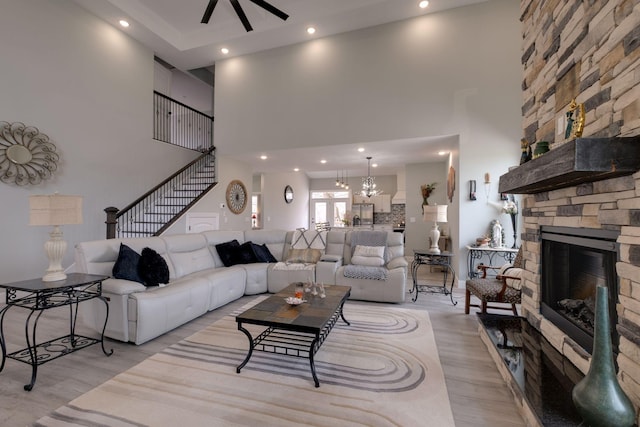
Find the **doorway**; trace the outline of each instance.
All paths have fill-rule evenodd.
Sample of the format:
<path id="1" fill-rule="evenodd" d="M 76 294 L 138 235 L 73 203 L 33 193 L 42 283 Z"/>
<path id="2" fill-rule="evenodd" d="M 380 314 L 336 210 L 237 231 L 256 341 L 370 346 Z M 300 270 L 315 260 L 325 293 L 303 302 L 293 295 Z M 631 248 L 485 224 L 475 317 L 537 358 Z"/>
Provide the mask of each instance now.
<path id="1" fill-rule="evenodd" d="M 350 191 L 312 191 L 310 199 L 310 209 L 309 228 L 314 229 L 317 224 L 328 223 L 330 227 L 335 228 L 344 227 L 350 225 L 350 217 L 349 213 L 350 205 Z"/>

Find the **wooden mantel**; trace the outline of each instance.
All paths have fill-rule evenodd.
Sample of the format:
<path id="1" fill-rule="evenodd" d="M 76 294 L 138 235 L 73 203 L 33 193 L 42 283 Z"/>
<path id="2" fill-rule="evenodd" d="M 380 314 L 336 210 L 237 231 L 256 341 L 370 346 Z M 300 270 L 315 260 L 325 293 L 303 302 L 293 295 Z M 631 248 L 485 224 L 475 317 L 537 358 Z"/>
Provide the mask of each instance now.
<path id="1" fill-rule="evenodd" d="M 632 174 L 640 169 L 640 136 L 630 137 L 596 138 L 578 138 L 570 141 L 540 156 L 513 169 L 499 178 L 499 193 L 522 194 L 531 194 L 569 187 L 588 182 L 592 182 Z"/>

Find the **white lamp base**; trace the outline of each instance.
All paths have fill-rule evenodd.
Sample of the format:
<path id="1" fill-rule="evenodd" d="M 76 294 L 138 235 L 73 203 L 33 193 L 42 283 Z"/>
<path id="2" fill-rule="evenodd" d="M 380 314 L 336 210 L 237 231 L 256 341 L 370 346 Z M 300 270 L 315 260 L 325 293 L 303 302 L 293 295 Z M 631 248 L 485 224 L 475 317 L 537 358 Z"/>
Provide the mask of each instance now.
<path id="1" fill-rule="evenodd" d="M 53 230 L 50 234 L 50 240 L 46 242 L 44 246 L 47 257 L 49 260 L 49 266 L 42 280 L 46 282 L 57 281 L 66 279 L 66 274 L 65 274 L 61 264 L 67 247 L 67 243 L 62 238 L 63 233 L 60 231 L 59 226 L 54 226 Z"/>
<path id="2" fill-rule="evenodd" d="M 440 232 L 438 228 L 438 226 L 436 222 L 434 222 L 434 224 L 432 228 L 429 233 L 429 236 L 431 241 L 431 245 L 428 251 L 429 253 L 434 254 L 440 254 L 441 252 L 438 245 L 439 240 L 440 236 Z"/>

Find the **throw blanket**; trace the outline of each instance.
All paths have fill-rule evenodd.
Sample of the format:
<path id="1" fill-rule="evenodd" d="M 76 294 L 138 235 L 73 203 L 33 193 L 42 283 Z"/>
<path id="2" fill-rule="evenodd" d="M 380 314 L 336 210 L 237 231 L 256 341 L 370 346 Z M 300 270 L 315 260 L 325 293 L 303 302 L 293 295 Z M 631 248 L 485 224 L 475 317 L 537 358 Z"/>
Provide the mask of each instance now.
<path id="1" fill-rule="evenodd" d="M 344 272 L 344 276 L 349 278 L 373 280 L 387 280 L 387 269 L 384 267 L 380 267 L 357 265 L 350 264 L 345 266 Z"/>
<path id="2" fill-rule="evenodd" d="M 315 266 L 315 264 L 296 263 L 291 263 L 279 262 L 274 265 L 273 270 L 313 270 Z"/>

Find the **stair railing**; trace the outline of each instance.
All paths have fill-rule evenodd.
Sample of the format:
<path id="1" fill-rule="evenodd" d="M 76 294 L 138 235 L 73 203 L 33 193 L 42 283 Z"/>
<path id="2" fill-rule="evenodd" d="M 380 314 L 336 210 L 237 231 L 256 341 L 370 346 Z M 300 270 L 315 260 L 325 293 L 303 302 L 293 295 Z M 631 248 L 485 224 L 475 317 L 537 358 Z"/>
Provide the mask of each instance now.
<path id="1" fill-rule="evenodd" d="M 205 152 L 208 148 L 213 146 L 213 126 L 214 118 L 183 104 L 154 90 L 154 106 L 153 137 L 154 139 L 196 151 Z"/>
<path id="2" fill-rule="evenodd" d="M 215 147 L 211 147 L 206 152 L 147 192 L 122 210 L 112 207 L 105 208 L 107 219 L 106 238 L 158 236 L 174 223 L 183 214 L 217 184 L 216 178 Z"/>

